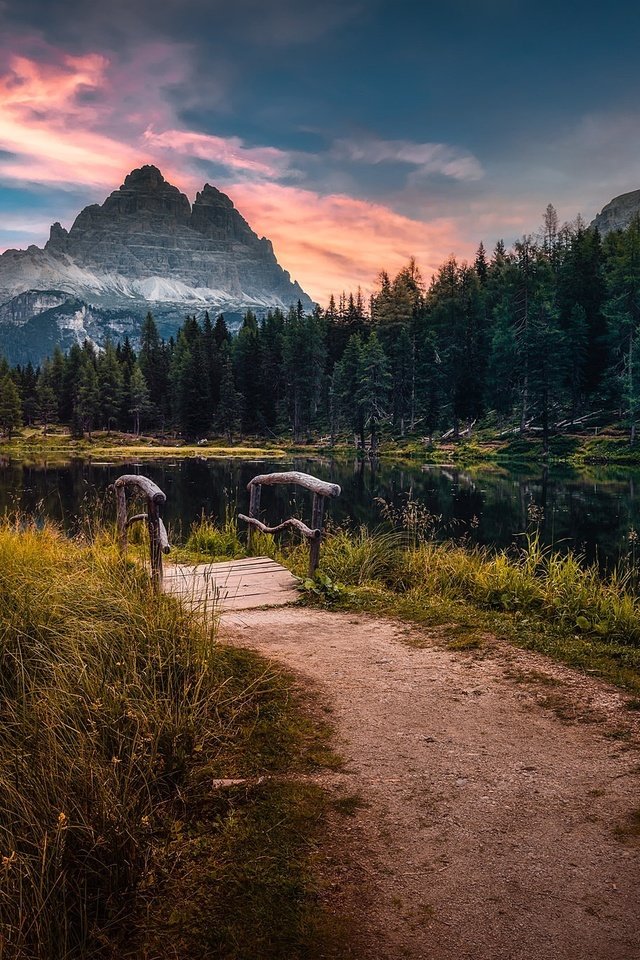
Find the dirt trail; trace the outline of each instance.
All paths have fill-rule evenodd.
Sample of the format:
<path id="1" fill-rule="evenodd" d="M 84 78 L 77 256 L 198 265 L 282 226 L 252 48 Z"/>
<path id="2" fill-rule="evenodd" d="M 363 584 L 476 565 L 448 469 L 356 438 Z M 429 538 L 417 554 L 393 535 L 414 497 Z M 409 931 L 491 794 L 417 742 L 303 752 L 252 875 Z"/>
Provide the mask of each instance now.
<path id="1" fill-rule="evenodd" d="M 331 710 L 346 761 L 342 791 L 359 794 L 367 804 L 346 822 L 350 864 L 335 860 L 337 901 L 356 914 L 362 957 L 451 960 L 633 960 L 640 957 L 640 914 L 636 892 L 640 873 L 640 841 L 633 833 L 632 813 L 640 808 L 637 714 L 624 708 L 623 694 L 539 657 L 496 642 L 479 655 L 450 652 L 439 643 L 436 630 L 420 649 L 405 642 L 412 628 L 385 620 L 296 608 L 225 614 L 222 627 L 227 640 L 252 647 L 310 678 Z"/>

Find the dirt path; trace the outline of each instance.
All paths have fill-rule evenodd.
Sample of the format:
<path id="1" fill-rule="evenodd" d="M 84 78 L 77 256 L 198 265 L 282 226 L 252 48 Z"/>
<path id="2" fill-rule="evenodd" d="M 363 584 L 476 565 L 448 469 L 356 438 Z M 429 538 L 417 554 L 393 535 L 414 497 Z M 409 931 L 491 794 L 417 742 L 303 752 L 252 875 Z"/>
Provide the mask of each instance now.
<path id="1" fill-rule="evenodd" d="M 295 608 L 228 614 L 222 619 L 225 639 L 257 649 L 311 679 L 333 714 L 346 764 L 342 787 L 347 794 L 359 794 L 366 803 L 348 823 L 350 864 L 336 857 L 336 899 L 357 914 L 362 957 L 448 960 L 630 960 L 640 957 L 640 914 L 636 892 L 640 874 L 640 841 L 631 815 L 640 809 L 640 755 L 636 712 L 625 709 L 623 694 L 534 655 L 495 642 L 477 654 L 450 652 L 433 635 L 415 634 L 427 644 L 419 648 L 406 643 L 412 628 L 379 619 Z"/>

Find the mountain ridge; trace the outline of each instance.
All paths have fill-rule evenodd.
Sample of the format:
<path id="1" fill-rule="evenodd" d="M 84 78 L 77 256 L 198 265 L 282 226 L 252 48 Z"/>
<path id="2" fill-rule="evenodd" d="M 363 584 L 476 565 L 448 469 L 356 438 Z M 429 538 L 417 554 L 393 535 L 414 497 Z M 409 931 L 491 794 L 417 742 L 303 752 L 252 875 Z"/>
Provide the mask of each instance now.
<path id="1" fill-rule="evenodd" d="M 56 221 L 43 248 L 32 245 L 25 250 L 8 250 L 0 256 L 0 325 L 33 319 L 44 310 L 42 294 L 52 290 L 82 302 L 95 313 L 94 332 L 99 333 L 99 311 L 130 313 L 127 333 L 135 339 L 144 314 L 152 309 L 164 336 L 174 331 L 187 313 L 223 312 L 233 327 L 248 308 L 261 313 L 272 307 L 286 310 L 300 299 L 305 309 L 313 308 L 313 301 L 278 263 L 270 239 L 257 236 L 226 194 L 207 183 L 192 202 L 152 164 L 131 170 L 120 187 L 112 192 L 102 204 L 92 204 L 80 210 L 69 230 Z M 26 354 L 39 353 L 34 341 L 25 346 Z M 24 311 L 32 300 L 35 312 L 27 318 Z"/>
<path id="2" fill-rule="evenodd" d="M 590 226 L 598 229 L 603 236 L 614 231 L 627 228 L 634 217 L 640 213 L 640 190 L 633 190 L 615 197 L 607 203 L 591 222 Z"/>

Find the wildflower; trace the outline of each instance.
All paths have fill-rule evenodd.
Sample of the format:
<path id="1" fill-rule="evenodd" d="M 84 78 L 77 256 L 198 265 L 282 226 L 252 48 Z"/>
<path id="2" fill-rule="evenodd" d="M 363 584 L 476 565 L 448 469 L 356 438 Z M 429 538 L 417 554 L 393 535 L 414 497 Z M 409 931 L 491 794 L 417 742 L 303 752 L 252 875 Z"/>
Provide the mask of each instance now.
<path id="1" fill-rule="evenodd" d="M 65 829 L 68 823 L 68 819 L 66 814 L 62 811 L 58 814 L 57 822 L 60 829 Z"/>
<path id="2" fill-rule="evenodd" d="M 7 870 L 10 869 L 11 865 L 17 861 L 17 856 L 15 849 L 9 856 L 2 856 L 2 864 L 3 868 Z"/>
<path id="3" fill-rule="evenodd" d="M 636 530 L 632 528 L 629 532 L 627 538 L 629 543 L 634 544 L 638 542 L 639 536 Z"/>

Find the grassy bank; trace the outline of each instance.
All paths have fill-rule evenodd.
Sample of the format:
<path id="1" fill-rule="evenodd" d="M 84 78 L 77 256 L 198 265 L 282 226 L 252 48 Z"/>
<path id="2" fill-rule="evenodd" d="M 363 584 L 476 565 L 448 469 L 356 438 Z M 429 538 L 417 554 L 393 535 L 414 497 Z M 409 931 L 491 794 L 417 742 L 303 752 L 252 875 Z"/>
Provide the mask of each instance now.
<path id="1" fill-rule="evenodd" d="M 0 957 L 4 960 L 71 960 L 75 958 L 164 956 L 168 942 L 176 959 L 221 956 L 232 958 L 332 955 L 334 932 L 317 904 L 321 880 L 313 863 L 329 804 L 321 790 L 298 775 L 336 765 L 327 725 L 310 716 L 293 681 L 253 654 L 224 647 L 167 597 L 153 597 L 144 574 L 119 560 L 107 536 L 93 543 L 65 539 L 56 529 L 4 523 L 0 528 L 0 738 Z M 229 778 L 242 783 L 219 784 Z"/>
<path id="2" fill-rule="evenodd" d="M 574 554 L 544 549 L 533 532 L 519 549 L 495 551 L 463 542 L 437 542 L 433 519 L 417 504 L 408 504 L 401 517 L 395 516 L 396 529 L 379 530 L 331 528 L 322 546 L 320 576 L 302 592 L 307 602 L 330 604 L 339 609 L 355 609 L 393 616 L 422 625 L 447 624 L 458 646 L 480 646 L 485 632 L 526 648 L 536 650 L 579 669 L 596 674 L 634 692 L 640 692 L 640 602 L 636 567 L 630 562 L 606 578 Z M 238 558 L 245 555 L 244 540 L 232 519 L 220 527 L 206 519 L 195 525 L 181 555 L 185 560 Z M 256 542 L 255 552 L 275 557 L 305 581 L 308 553 L 306 544 L 277 543 L 266 535 Z"/>
<path id="3" fill-rule="evenodd" d="M 629 446 L 628 431 L 618 423 L 587 431 L 563 432 L 551 437 L 549 452 L 545 455 L 539 433 L 520 436 L 515 428 L 508 435 L 494 426 L 479 426 L 470 436 L 456 441 L 429 441 L 421 436 L 402 439 L 383 438 L 379 450 L 381 459 L 439 464 L 526 463 L 566 464 L 576 467 L 594 464 L 640 465 L 640 444 Z M 205 457 L 276 458 L 288 455 L 315 456 L 321 453 L 337 458 L 352 458 L 357 454 L 351 438 L 340 437 L 333 446 L 328 446 L 326 438 L 305 444 L 295 444 L 286 436 L 266 440 L 259 437 L 241 438 L 231 443 L 218 439 L 198 443 L 186 442 L 178 438 L 135 435 L 116 432 L 95 431 L 90 438 L 74 439 L 66 428 L 54 427 L 46 433 L 39 427 L 28 427 L 17 432 L 10 440 L 5 437 L 0 439 L 0 455 L 29 460 L 61 460 L 74 458 L 118 460 L 136 458 L 187 457 L 194 456 Z"/>
<path id="4" fill-rule="evenodd" d="M 141 436 L 116 432 L 96 431 L 91 436 L 81 439 L 73 438 L 68 430 L 60 428 L 50 430 L 45 434 L 42 429 L 33 427 L 20 430 L 10 439 L 5 437 L 0 440 L 0 455 L 27 460 L 65 461 L 71 458 L 121 460 L 136 458 L 187 457 L 197 456 L 202 457 L 277 458 L 285 454 L 283 445 L 272 445 L 261 442 L 235 443 L 212 441 L 204 444 L 188 443 L 173 439 Z"/>

